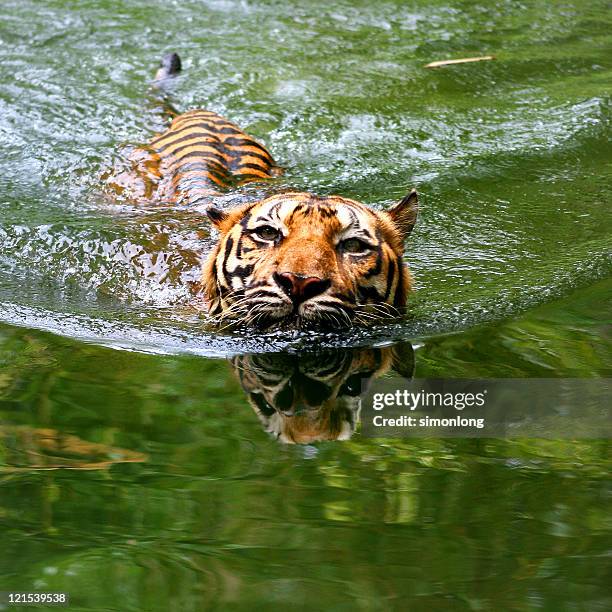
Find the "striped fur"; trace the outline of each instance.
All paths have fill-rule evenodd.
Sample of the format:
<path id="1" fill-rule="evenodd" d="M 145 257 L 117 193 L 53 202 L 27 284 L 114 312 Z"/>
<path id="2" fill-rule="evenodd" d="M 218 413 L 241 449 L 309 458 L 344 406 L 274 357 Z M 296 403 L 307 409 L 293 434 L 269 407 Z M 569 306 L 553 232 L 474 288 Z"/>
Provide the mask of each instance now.
<path id="1" fill-rule="evenodd" d="M 105 178 L 114 192 L 127 198 L 177 204 L 195 204 L 202 198 L 207 198 L 222 193 L 229 188 L 248 182 L 268 179 L 279 175 L 282 171 L 264 147 L 233 124 L 215 113 L 205 110 L 192 110 L 175 117 L 166 131 L 152 139 L 148 145 L 134 149 L 128 156 L 127 168 L 122 168 Z"/>
<path id="2" fill-rule="evenodd" d="M 204 265 L 202 281 L 211 314 L 222 320 L 235 320 L 264 328 L 283 326 L 340 328 L 357 322 L 367 323 L 400 311 L 405 305 L 412 280 L 403 259 L 403 240 L 415 224 L 417 200 L 416 191 L 412 193 L 386 213 L 375 211 L 358 202 L 336 196 L 320 197 L 307 193 L 289 193 L 270 197 L 227 213 L 209 208 L 209 217 L 222 233 L 219 242 Z M 288 275 L 301 279 L 317 279 L 317 291 L 309 297 L 296 299 L 282 278 Z M 356 242 L 364 248 L 353 253 Z"/>

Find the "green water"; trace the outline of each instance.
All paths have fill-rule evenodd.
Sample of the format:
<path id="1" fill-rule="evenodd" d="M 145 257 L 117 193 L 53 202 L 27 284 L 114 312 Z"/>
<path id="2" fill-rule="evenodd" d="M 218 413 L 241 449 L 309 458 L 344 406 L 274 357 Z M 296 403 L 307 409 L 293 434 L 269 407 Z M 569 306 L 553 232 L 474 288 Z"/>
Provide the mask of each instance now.
<path id="1" fill-rule="evenodd" d="M 3 0 L 0 12 L 0 526 L 0 590 L 68 590 L 74 610 L 330 609 L 347 610 L 606 610 L 610 608 L 610 451 L 606 440 L 371 440 L 354 431 L 349 440 L 286 445 L 276 440 L 248 402 L 234 355 L 267 352 L 267 364 L 306 363 L 314 346 L 328 346 L 320 362 L 380 351 L 369 347 L 397 344 L 417 377 L 600 377 L 612 372 L 612 224 L 610 209 L 612 174 L 612 11 L 608 2 L 362 2 Z M 204 107 L 224 115 L 264 142 L 287 173 L 272 186 L 250 186 L 217 199 L 225 207 L 288 187 L 344 195 L 384 208 L 416 185 L 422 196 L 422 214 L 406 249 L 417 287 L 406 322 L 340 336 L 212 334 L 192 306 L 187 283 L 197 277 L 199 261 L 212 245 L 202 210 L 133 206 L 107 200 L 97 179 L 126 142 L 141 142 L 162 127 L 148 83 L 161 54 L 178 50 L 186 68 L 171 93 L 177 109 Z M 494 53 L 493 61 L 426 71 L 429 61 Z"/>

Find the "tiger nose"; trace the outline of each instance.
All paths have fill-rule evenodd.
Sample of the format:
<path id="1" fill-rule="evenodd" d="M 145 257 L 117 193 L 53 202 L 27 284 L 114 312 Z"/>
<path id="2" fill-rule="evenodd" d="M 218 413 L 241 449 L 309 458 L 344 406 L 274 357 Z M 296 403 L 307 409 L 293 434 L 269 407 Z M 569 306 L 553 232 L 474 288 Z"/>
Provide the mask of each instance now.
<path id="1" fill-rule="evenodd" d="M 313 276 L 307 277 L 287 272 L 282 273 L 275 273 L 274 278 L 278 284 L 291 299 L 294 304 L 298 305 L 313 297 L 321 294 L 331 285 L 330 281 Z"/>

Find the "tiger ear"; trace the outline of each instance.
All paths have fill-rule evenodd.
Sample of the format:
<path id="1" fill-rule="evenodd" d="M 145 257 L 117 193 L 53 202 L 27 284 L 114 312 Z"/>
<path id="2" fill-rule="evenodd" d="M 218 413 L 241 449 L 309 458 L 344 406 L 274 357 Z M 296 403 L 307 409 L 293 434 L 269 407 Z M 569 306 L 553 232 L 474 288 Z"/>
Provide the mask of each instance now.
<path id="1" fill-rule="evenodd" d="M 395 225 L 399 232 L 402 240 L 405 240 L 410 234 L 416 223 L 418 212 L 418 192 L 414 189 L 398 203 L 386 211 Z"/>
<path id="2" fill-rule="evenodd" d="M 212 206 L 206 209 L 206 214 L 209 219 L 213 224 L 213 225 L 219 229 L 221 229 L 221 227 L 228 218 L 229 217 L 228 213 L 222 211 L 215 207 Z"/>

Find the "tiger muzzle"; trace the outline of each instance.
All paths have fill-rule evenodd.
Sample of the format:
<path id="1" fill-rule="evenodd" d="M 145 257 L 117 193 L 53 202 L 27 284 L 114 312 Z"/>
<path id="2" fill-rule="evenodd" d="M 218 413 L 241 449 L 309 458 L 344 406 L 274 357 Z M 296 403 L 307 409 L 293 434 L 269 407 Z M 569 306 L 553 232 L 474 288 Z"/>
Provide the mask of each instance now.
<path id="1" fill-rule="evenodd" d="M 277 283 L 291 300 L 296 308 L 301 304 L 312 298 L 325 292 L 331 285 L 330 279 L 322 279 L 318 277 L 297 275 L 289 272 L 274 273 L 274 278 Z"/>

